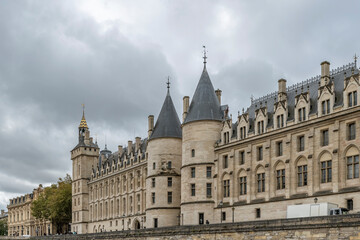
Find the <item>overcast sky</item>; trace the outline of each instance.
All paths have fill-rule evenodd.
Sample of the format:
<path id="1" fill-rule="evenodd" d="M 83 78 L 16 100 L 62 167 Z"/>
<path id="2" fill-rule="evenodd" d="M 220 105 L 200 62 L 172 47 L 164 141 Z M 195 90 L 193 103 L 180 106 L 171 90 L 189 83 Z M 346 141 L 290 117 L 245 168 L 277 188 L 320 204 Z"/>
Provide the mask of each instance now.
<path id="1" fill-rule="evenodd" d="M 286 78 L 289 85 L 320 74 L 320 63 L 324 60 L 330 61 L 332 67 L 338 67 L 353 61 L 354 53 L 360 53 L 360 1 L 287 1 L 168 1 L 104 1 L 97 0 L 61 1 L 32 1 L 0 0 L 0 209 L 6 208 L 9 198 L 30 192 L 39 184 L 47 185 L 71 172 L 70 150 L 77 144 L 77 133 L 82 113 L 81 103 L 86 104 L 85 113 L 92 137 L 97 138 L 100 148 L 104 147 L 106 137 L 109 150 L 116 151 L 118 144 L 125 144 L 136 136 L 147 137 L 147 116 L 153 114 L 157 117 L 166 93 L 166 77 L 171 77 L 171 94 L 179 115 L 182 114 L 182 97 L 186 95 L 192 97 L 203 68 L 202 46 L 206 45 L 208 52 L 208 71 L 214 87 L 222 90 L 224 104 L 229 104 L 231 114 L 237 115 L 238 111 L 249 106 L 251 96 L 260 97 L 277 89 L 277 79 Z"/>

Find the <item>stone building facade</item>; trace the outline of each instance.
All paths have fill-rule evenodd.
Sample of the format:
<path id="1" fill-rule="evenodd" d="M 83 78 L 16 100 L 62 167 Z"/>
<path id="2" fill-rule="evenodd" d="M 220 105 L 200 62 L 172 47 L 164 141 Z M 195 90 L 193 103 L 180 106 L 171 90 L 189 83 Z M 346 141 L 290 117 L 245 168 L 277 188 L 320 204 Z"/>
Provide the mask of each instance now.
<path id="1" fill-rule="evenodd" d="M 39 236 L 53 234 L 53 227 L 50 221 L 36 219 L 31 213 L 31 206 L 33 201 L 37 199 L 39 195 L 44 189 L 40 184 L 38 188 L 34 189 L 32 193 L 17 197 L 10 200 L 10 204 L 7 206 L 8 210 L 8 235 L 11 236 L 24 236 L 22 235 Z"/>
<path id="2" fill-rule="evenodd" d="M 79 143 L 71 152 L 73 164 L 73 213 L 72 230 L 81 233 L 87 233 L 145 228 L 152 228 L 181 225 L 194 225 L 285 218 L 287 205 L 321 202 L 331 202 L 355 212 L 360 211 L 359 149 L 360 145 L 360 92 L 359 72 L 355 62 L 330 71 L 330 63 L 325 61 L 321 65 L 321 75 L 289 87 L 284 79 L 278 80 L 278 91 L 251 101 L 251 105 L 233 118 L 227 105 L 221 105 L 221 90 L 214 90 L 204 60 L 204 68 L 191 102 L 188 96 L 183 97 L 182 124 L 179 119 L 168 90 L 160 113 L 154 126 L 154 116 L 150 115 L 148 119 L 149 129 L 147 139 L 136 138 L 134 143 L 130 140 L 127 146 L 119 146 L 114 154 L 106 148 L 100 152 L 98 145 L 92 140 L 84 115 L 79 127 Z"/>

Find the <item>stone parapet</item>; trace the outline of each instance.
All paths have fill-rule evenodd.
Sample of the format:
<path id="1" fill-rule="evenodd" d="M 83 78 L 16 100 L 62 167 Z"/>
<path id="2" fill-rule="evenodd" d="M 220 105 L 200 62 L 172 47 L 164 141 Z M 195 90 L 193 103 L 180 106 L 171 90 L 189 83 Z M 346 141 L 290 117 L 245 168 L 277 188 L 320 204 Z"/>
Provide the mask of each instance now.
<path id="1" fill-rule="evenodd" d="M 39 237 L 32 237 L 33 240 L 39 240 L 43 239 L 52 240 L 78 239 L 82 240 L 89 239 L 181 239 L 207 239 L 256 239 L 264 237 L 273 237 L 270 239 L 360 239 L 360 214 L 352 214 L 350 215 L 303 218 L 269 220 L 233 223 L 190 226 L 166 227 L 166 228 L 134 230 L 118 232 L 109 232 L 93 234 L 68 235 Z"/>

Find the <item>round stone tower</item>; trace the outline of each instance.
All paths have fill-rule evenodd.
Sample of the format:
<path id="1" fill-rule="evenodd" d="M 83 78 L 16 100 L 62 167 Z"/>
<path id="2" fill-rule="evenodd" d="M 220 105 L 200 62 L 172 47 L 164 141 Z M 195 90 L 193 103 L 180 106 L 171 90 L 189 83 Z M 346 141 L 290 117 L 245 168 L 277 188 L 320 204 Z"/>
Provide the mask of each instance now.
<path id="1" fill-rule="evenodd" d="M 154 128 L 153 127 L 153 116 L 149 116 L 149 132 L 150 134 L 147 148 L 148 160 L 148 173 L 146 181 L 146 228 L 153 228 L 179 225 L 180 221 L 180 190 L 181 182 L 180 173 L 181 163 L 182 141 L 181 124 L 177 114 L 168 89 L 166 97 Z"/>
<path id="2" fill-rule="evenodd" d="M 214 144 L 220 137 L 223 115 L 218 97 L 216 95 L 212 84 L 206 69 L 206 61 L 204 61 L 204 68 L 200 79 L 190 105 L 189 109 L 183 109 L 186 113 L 182 129 L 183 142 L 182 147 L 181 190 L 181 225 L 193 225 L 209 223 L 214 223 L 213 219 L 214 205 L 214 187 L 213 178 L 215 167 L 214 161 L 215 157 L 214 150 Z"/>

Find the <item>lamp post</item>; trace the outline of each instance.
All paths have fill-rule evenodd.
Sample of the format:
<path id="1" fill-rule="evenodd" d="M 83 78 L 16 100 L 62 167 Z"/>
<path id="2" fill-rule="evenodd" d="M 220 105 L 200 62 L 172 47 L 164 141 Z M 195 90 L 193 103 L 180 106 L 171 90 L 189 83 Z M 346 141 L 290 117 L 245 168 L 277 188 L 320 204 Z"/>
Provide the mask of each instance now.
<path id="1" fill-rule="evenodd" d="M 222 224 L 222 218 L 223 212 L 222 211 L 223 203 L 224 202 L 220 201 L 219 205 L 221 209 L 221 214 L 220 219 Z"/>
<path id="2" fill-rule="evenodd" d="M 232 221 L 234 224 L 234 212 L 235 208 L 233 206 L 232 208 Z"/>

